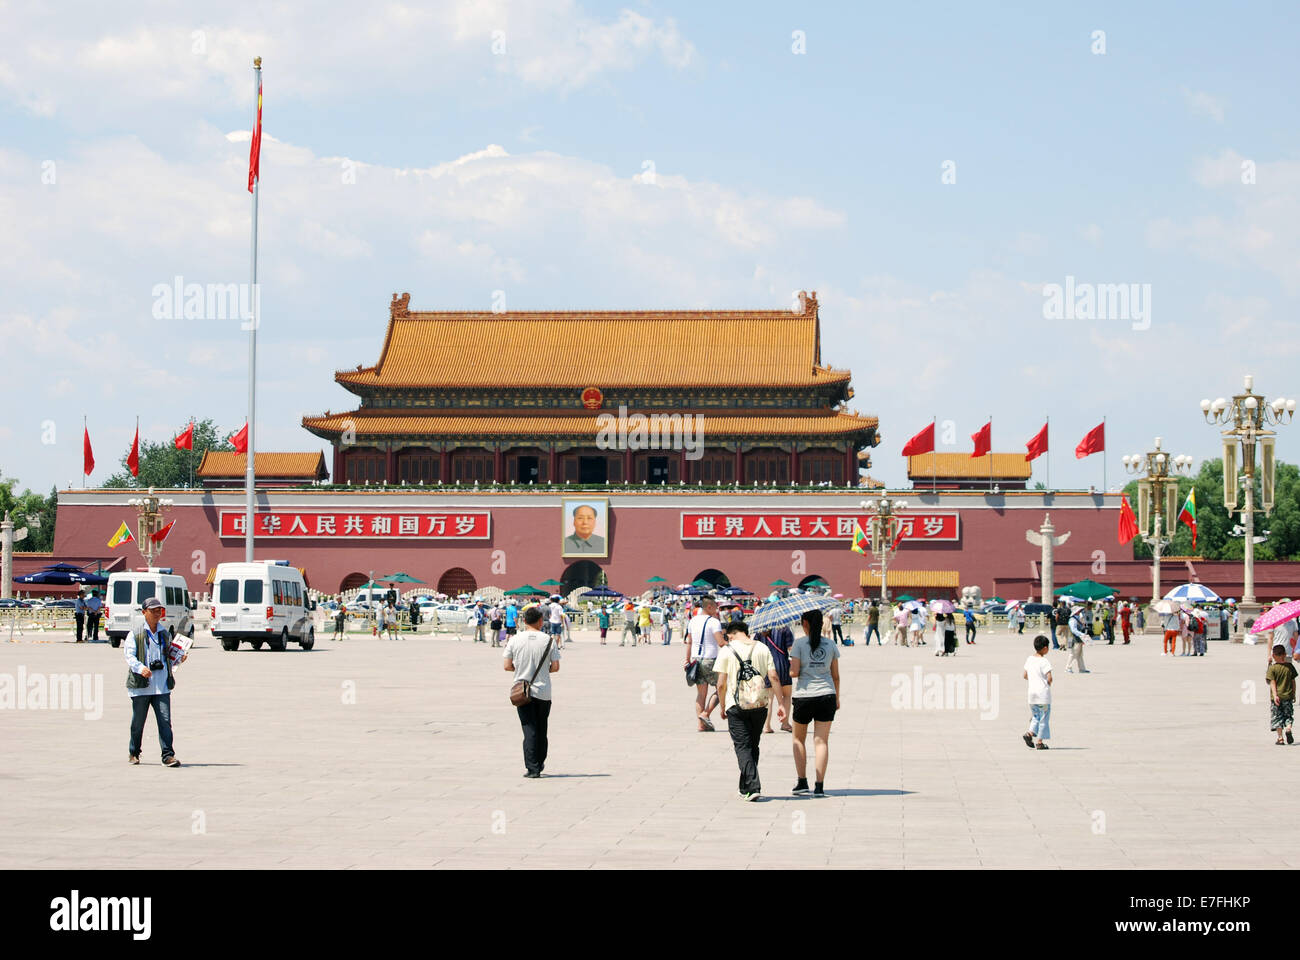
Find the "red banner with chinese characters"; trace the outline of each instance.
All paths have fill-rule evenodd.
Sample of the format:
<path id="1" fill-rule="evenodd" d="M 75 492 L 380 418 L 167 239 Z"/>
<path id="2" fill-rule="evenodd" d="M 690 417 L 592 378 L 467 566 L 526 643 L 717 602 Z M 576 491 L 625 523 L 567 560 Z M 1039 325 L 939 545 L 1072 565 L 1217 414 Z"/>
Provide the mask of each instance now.
<path id="1" fill-rule="evenodd" d="M 720 512 L 682 512 L 681 517 L 681 539 L 714 541 L 737 540 L 847 540 L 852 538 L 854 522 L 865 521 L 866 515 L 860 512 L 847 513 L 827 512 L 774 512 L 756 513 Z M 926 513 L 895 515 L 902 526 L 902 540 L 937 541 L 955 541 L 959 539 L 959 516 L 955 513 Z"/>
<path id="2" fill-rule="evenodd" d="M 464 540 L 489 539 L 491 531 L 490 513 L 469 511 L 402 511 L 368 512 L 339 511 L 331 512 L 279 510 L 270 512 L 259 512 L 254 515 L 254 536 L 258 538 Z M 222 511 L 220 517 L 220 536 L 233 538 L 245 536 L 246 516 L 243 511 Z"/>

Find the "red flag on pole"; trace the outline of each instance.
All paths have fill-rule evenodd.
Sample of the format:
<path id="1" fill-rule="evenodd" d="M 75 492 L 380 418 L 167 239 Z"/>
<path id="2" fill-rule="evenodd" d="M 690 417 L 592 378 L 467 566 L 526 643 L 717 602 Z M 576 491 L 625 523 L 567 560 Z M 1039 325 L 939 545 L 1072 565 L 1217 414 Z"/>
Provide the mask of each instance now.
<path id="1" fill-rule="evenodd" d="M 1026 444 L 1028 452 L 1025 457 L 1026 461 L 1031 461 L 1047 452 L 1048 448 L 1048 426 L 1046 423 L 1041 430 Z"/>
<path id="2" fill-rule="evenodd" d="M 913 456 L 933 452 L 935 448 L 935 425 L 932 420 L 932 423 L 912 437 L 904 446 L 902 452 L 902 456 Z"/>
<path id="3" fill-rule="evenodd" d="M 1105 447 L 1104 426 L 1104 422 L 1088 432 L 1075 449 L 1076 459 L 1082 459 L 1094 453 L 1104 451 Z"/>
<path id="4" fill-rule="evenodd" d="M 991 449 L 991 420 L 972 436 L 974 444 L 974 451 L 971 455 L 972 458 L 982 456 L 989 453 Z"/>
<path id="5" fill-rule="evenodd" d="M 132 447 L 127 459 L 127 465 L 133 475 L 138 477 L 139 471 L 139 452 L 138 427 L 137 425 Z"/>
<path id="6" fill-rule="evenodd" d="M 236 452 L 241 453 L 247 453 L 248 443 L 248 422 L 237 432 L 229 437 L 230 440 L 234 446 Z"/>
<path id="7" fill-rule="evenodd" d="M 92 449 L 88 434 L 88 428 L 83 427 L 84 432 L 83 443 L 83 475 L 87 476 L 93 472 L 95 463 Z"/>
<path id="8" fill-rule="evenodd" d="M 150 540 L 157 544 L 162 544 L 170 533 L 174 525 L 175 521 L 173 520 L 156 532 L 150 536 Z"/>
<path id="9" fill-rule="evenodd" d="M 260 145 L 262 133 L 262 92 L 261 73 L 259 68 L 258 73 L 257 108 L 256 121 L 251 141 L 248 180 L 248 190 L 251 194 L 254 190 L 254 184 L 260 177 Z"/>
<path id="10" fill-rule="evenodd" d="M 1118 538 L 1121 545 L 1129 543 L 1139 532 L 1138 524 L 1126 495 L 1122 500 L 1118 531 Z"/>
<path id="11" fill-rule="evenodd" d="M 194 423 L 192 420 L 185 430 L 175 438 L 174 443 L 176 449 L 182 449 L 193 450 L 193 439 Z"/>
<path id="12" fill-rule="evenodd" d="M 896 551 L 904 536 L 904 528 L 903 523 L 899 522 L 897 533 L 890 548 Z"/>

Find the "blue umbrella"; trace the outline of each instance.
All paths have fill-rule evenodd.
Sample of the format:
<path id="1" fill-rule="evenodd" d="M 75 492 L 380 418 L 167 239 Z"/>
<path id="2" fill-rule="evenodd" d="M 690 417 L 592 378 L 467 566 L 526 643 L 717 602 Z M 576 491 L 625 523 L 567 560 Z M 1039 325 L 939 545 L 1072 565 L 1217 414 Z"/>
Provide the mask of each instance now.
<path id="1" fill-rule="evenodd" d="M 1220 601 L 1219 596 L 1213 591 L 1199 583 L 1186 583 L 1171 590 L 1163 597 L 1166 599 L 1192 603 L 1199 602 Z"/>
<path id="2" fill-rule="evenodd" d="M 623 594 L 604 586 L 598 586 L 587 591 L 579 595 L 578 599 L 599 598 L 616 598 L 623 597 Z"/>
<path id="3" fill-rule="evenodd" d="M 718 595 L 733 596 L 749 596 L 753 593 L 744 588 L 733 586 L 729 586 L 715 591 Z"/>
<path id="4" fill-rule="evenodd" d="M 804 613 L 812 610 L 827 611 L 840 606 L 840 601 L 824 596 L 804 594 L 779 599 L 766 604 L 755 614 L 749 623 L 751 631 L 756 632 L 794 623 L 799 621 Z"/>
<path id="5" fill-rule="evenodd" d="M 91 572 L 67 563 L 55 563 L 31 574 L 14 578 L 14 583 L 53 585 L 71 585 L 75 584 L 102 585 L 108 583 L 108 577 Z"/>
<path id="6" fill-rule="evenodd" d="M 674 591 L 679 595 L 701 596 L 709 594 L 712 591 L 705 589 L 693 586 L 694 585 Z"/>

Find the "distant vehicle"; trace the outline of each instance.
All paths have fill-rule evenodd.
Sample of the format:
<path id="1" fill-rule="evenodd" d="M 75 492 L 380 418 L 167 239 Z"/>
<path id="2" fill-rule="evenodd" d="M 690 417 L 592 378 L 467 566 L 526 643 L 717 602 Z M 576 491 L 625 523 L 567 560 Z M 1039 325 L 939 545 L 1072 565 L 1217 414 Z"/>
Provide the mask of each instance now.
<path id="1" fill-rule="evenodd" d="M 438 623 L 455 623 L 464 624 L 468 622 L 469 608 L 453 603 L 444 603 L 433 605 L 422 605 L 421 610 L 421 618 L 432 622 L 434 615 Z M 432 616 L 427 612 L 426 607 L 432 607 Z"/>
<path id="2" fill-rule="evenodd" d="M 307 589 L 302 573 L 284 560 L 220 563 L 215 571 L 212 614 L 212 632 L 226 651 L 236 651 L 242 642 L 250 642 L 256 651 L 265 644 L 273 651 L 283 651 L 292 640 L 306 652 L 314 647 L 314 626 L 311 614 L 317 604 L 307 597 Z"/>
<path id="3" fill-rule="evenodd" d="M 45 606 L 48 608 L 70 609 L 75 608 L 75 603 L 73 600 L 63 599 L 48 602 Z"/>
<path id="4" fill-rule="evenodd" d="M 986 604 L 979 612 L 986 616 L 1000 616 L 1006 614 L 1007 610 L 1006 604 L 1002 603 Z"/>
<path id="5" fill-rule="evenodd" d="M 21 608 L 26 609 L 31 607 L 30 601 L 16 599 L 14 598 L 4 598 L 0 600 L 0 609 L 11 608 Z"/>
<path id="6" fill-rule="evenodd" d="M 156 597 L 164 603 L 165 611 L 164 625 L 168 630 L 192 638 L 194 633 L 194 624 L 191 612 L 197 605 L 188 590 L 185 578 L 172 572 L 172 568 L 151 567 L 146 570 L 127 571 L 110 574 L 105 591 L 103 613 L 103 624 L 110 643 L 114 647 L 118 647 L 124 637 L 145 624 L 141 607 L 145 600 Z"/>

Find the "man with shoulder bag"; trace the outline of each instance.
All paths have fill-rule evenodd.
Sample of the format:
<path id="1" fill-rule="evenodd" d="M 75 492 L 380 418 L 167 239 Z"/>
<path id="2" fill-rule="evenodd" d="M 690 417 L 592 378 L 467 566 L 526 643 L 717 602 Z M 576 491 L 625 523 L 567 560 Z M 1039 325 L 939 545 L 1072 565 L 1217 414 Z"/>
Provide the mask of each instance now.
<path id="1" fill-rule="evenodd" d="M 554 637 L 542 632 L 543 614 L 538 606 L 530 606 L 522 613 L 525 629 L 510 637 L 503 654 L 505 670 L 515 675 L 509 700 L 516 708 L 523 732 L 523 750 L 526 768 L 525 778 L 541 778 L 548 751 L 548 724 L 552 698 L 551 674 L 559 671 L 561 654 Z"/>
<path id="2" fill-rule="evenodd" d="M 138 765 L 144 725 L 150 708 L 155 712 L 163 764 L 169 767 L 181 766 L 173 751 L 170 703 L 170 694 L 175 685 L 174 667 L 185 661 L 187 654 L 179 653 L 170 643 L 170 631 L 159 625 L 165 614 L 165 607 L 157 597 L 145 601 L 142 608 L 145 623 L 122 643 L 129 670 L 126 683 L 132 702 L 132 716 L 129 745 L 129 763 Z"/>

